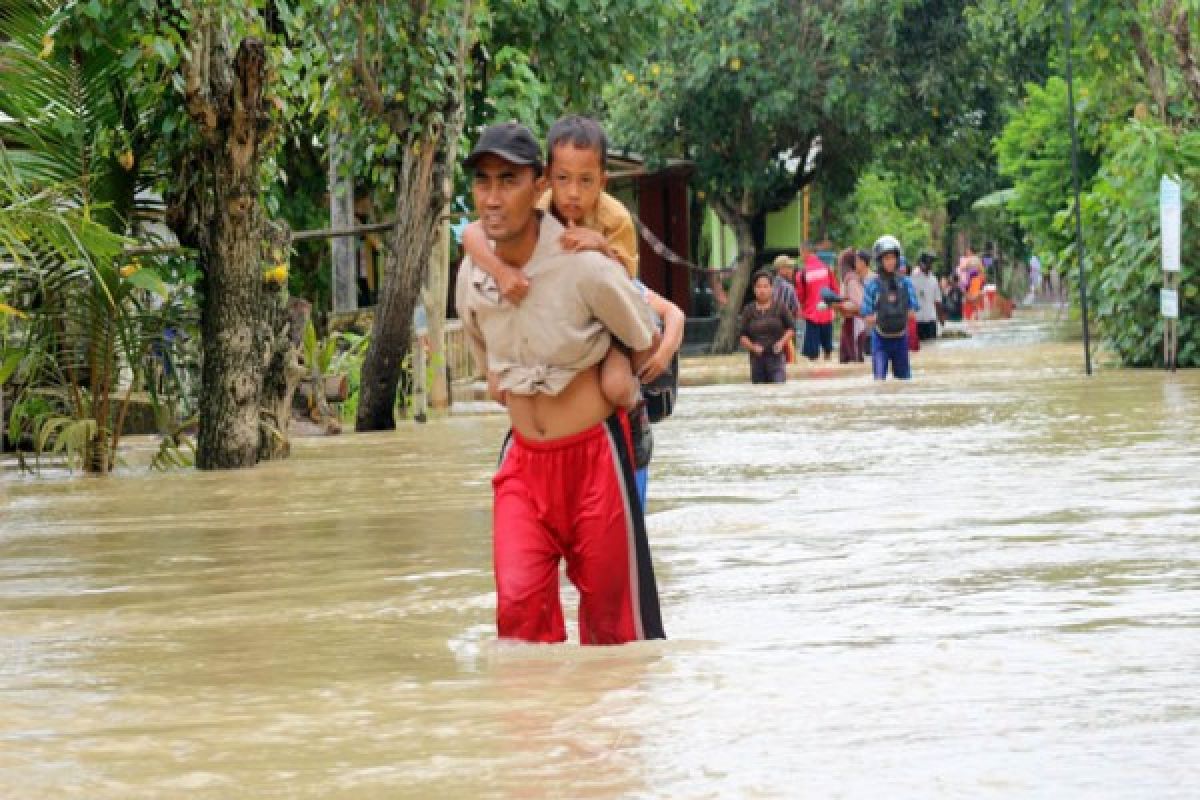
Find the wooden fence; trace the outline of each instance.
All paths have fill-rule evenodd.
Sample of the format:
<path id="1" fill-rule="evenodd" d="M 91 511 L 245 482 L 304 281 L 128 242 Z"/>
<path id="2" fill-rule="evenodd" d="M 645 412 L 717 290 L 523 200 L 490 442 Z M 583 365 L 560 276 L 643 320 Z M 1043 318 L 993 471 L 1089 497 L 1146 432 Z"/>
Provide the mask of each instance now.
<path id="1" fill-rule="evenodd" d="M 450 319 L 445 322 L 444 330 L 445 336 L 445 357 L 452 381 L 474 380 L 482 377 L 482 372 L 475 363 L 461 320 L 455 319 Z"/>

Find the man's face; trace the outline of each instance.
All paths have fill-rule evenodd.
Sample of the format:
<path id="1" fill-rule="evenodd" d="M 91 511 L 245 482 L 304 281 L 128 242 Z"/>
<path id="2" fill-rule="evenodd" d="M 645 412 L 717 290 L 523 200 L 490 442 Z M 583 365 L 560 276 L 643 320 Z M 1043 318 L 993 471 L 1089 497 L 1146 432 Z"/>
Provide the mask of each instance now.
<path id="1" fill-rule="evenodd" d="M 889 252 L 882 255 L 880 262 L 884 270 L 890 273 L 896 270 L 898 263 L 898 257 L 894 252 Z"/>
<path id="2" fill-rule="evenodd" d="M 794 277 L 794 267 L 790 264 L 783 264 L 777 269 L 778 275 L 790 282 Z"/>
<path id="3" fill-rule="evenodd" d="M 536 177 L 533 166 L 513 164 L 495 155 L 489 154 L 482 157 L 475 165 L 472 188 L 475 207 L 488 238 L 499 243 L 517 239 L 525 232 L 532 219 L 537 198 L 544 189 L 544 182 Z"/>
<path id="4" fill-rule="evenodd" d="M 592 148 L 581 148 L 569 143 L 563 143 L 554 147 L 550 157 L 549 175 L 554 208 L 564 220 L 578 224 L 582 223 L 584 217 L 596 207 L 600 193 L 604 190 L 608 176 L 602 166 L 599 152 Z"/>

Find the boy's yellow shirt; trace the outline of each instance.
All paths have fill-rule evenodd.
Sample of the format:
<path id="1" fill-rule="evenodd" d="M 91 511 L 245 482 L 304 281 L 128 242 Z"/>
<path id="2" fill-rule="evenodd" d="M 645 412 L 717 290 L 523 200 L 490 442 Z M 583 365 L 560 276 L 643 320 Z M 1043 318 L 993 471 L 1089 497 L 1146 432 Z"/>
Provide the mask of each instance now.
<path id="1" fill-rule="evenodd" d="M 631 279 L 638 278 L 639 264 L 637 237 L 631 214 L 621 202 L 606 192 L 602 192 L 599 196 L 595 209 L 586 214 L 582 222 L 583 226 L 601 233 L 605 238 Z M 540 210 L 547 211 L 551 208 L 552 198 L 552 190 L 546 190 L 536 205 Z"/>

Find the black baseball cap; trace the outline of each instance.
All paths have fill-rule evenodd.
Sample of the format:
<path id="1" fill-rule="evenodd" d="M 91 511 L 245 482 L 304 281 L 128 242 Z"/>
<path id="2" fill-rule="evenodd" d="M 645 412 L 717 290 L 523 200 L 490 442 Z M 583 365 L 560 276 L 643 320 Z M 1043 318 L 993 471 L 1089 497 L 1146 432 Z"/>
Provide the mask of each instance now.
<path id="1" fill-rule="evenodd" d="M 490 154 L 495 155 L 513 164 L 533 166 L 540 171 L 542 162 L 540 146 L 532 133 L 527 127 L 515 122 L 492 125 L 486 128 L 472 151 L 463 164 L 468 168 L 472 168 L 484 156 Z"/>

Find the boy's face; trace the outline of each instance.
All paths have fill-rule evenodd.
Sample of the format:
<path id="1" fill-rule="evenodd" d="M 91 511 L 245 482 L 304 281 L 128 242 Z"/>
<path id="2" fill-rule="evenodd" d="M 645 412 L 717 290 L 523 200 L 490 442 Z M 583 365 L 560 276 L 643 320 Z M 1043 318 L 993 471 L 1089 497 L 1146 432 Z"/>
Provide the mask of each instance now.
<path id="1" fill-rule="evenodd" d="M 880 263 L 884 270 L 890 273 L 896 270 L 898 263 L 898 257 L 895 253 L 889 252 L 882 255 Z"/>
<path id="2" fill-rule="evenodd" d="M 553 207 L 565 221 L 578 224 L 595 209 L 600 195 L 606 186 L 607 175 L 602 166 L 600 155 L 595 149 L 578 147 L 570 143 L 562 143 L 553 148 L 549 172 Z"/>

